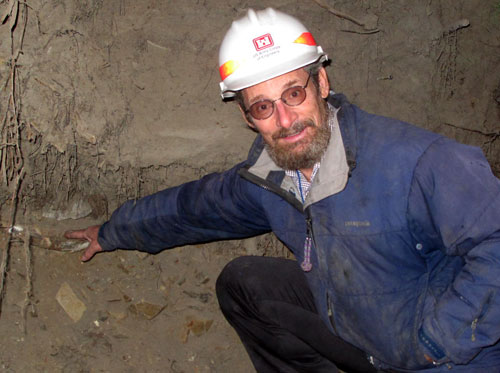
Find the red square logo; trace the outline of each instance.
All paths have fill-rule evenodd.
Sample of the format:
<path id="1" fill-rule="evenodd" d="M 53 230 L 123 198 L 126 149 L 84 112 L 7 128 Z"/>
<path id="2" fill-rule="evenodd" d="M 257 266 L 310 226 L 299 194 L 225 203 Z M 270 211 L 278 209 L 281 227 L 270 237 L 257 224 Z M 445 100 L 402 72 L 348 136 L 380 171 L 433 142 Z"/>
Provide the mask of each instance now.
<path id="1" fill-rule="evenodd" d="M 257 51 L 259 51 L 263 49 L 268 48 L 274 45 L 273 39 L 272 38 L 270 34 L 266 34 L 257 38 L 253 39 L 253 43 Z"/>

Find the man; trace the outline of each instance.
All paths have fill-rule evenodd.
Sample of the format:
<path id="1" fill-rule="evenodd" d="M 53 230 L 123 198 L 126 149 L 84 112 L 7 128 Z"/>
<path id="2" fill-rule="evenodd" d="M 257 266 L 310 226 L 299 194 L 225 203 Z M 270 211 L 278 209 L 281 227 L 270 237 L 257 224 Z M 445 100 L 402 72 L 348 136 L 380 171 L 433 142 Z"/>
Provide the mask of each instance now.
<path id="1" fill-rule="evenodd" d="M 219 50 L 222 97 L 235 97 L 249 126 L 259 132 L 246 161 L 223 173 L 211 175 L 122 205 L 104 225 L 66 234 L 68 238 L 83 238 L 91 242 L 81 259 L 87 261 L 97 252 L 118 249 L 139 249 L 154 253 L 166 248 L 207 240 L 246 237 L 271 231 L 293 252 L 298 261 L 263 257 L 241 257 L 229 263 L 218 278 L 217 293 L 221 309 L 242 340 L 258 372 L 335 372 L 340 368 L 349 372 L 392 371 L 419 372 L 500 372 L 500 181 L 494 177 L 480 150 L 395 120 L 369 114 L 349 103 L 344 96 L 331 92 L 323 63 L 327 57 L 301 22 L 272 8 L 259 12 L 249 11 L 247 16 L 233 23 Z"/>

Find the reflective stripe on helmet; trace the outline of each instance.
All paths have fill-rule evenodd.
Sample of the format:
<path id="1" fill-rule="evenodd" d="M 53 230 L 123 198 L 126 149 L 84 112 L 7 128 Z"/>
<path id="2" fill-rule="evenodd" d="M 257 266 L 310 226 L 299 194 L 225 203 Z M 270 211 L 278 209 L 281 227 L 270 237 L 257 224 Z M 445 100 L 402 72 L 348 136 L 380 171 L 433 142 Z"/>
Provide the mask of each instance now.
<path id="1" fill-rule="evenodd" d="M 310 45 L 311 46 L 315 46 L 317 45 L 315 40 L 311 33 L 309 32 L 303 32 L 300 37 L 295 40 L 294 43 Z"/>
<path id="2" fill-rule="evenodd" d="M 219 70 L 221 78 L 221 80 L 223 80 L 234 72 L 240 65 L 237 61 L 231 60 L 224 63 L 224 64 L 220 66 Z"/>

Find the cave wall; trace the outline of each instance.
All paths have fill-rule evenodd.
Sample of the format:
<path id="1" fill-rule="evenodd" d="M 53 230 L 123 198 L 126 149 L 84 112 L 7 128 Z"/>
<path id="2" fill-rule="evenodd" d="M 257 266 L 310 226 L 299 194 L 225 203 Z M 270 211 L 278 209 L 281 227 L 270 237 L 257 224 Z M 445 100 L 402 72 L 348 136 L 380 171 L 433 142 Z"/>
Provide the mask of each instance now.
<path id="1" fill-rule="evenodd" d="M 88 217 L 102 221 L 122 202 L 217 171 L 224 170 L 244 158 L 255 134 L 246 128 L 235 105 L 221 102 L 218 85 L 218 46 L 232 20 L 244 15 L 248 7 L 259 9 L 270 5 L 269 1 L 169 0 L 150 0 L 139 2 L 127 0 L 37 0 L 27 3 L 11 0 L 0 3 L 3 24 L 0 28 L 0 111 L 3 121 L 0 166 L 2 181 L 2 216 L 8 218 L 16 196 L 22 211 L 49 222 Z M 500 171 L 500 4 L 497 0 L 430 0 L 414 2 L 382 0 L 304 1 L 274 0 L 271 6 L 299 17 L 330 56 L 331 62 L 327 68 L 334 91 L 345 93 L 351 101 L 369 111 L 398 118 L 483 148 L 497 175 Z"/>

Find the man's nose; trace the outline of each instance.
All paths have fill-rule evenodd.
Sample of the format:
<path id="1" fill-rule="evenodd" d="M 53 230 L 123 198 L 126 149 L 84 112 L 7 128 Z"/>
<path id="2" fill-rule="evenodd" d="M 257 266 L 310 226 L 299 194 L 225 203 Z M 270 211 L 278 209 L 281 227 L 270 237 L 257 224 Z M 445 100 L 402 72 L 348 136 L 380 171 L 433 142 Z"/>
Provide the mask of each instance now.
<path id="1" fill-rule="evenodd" d="M 274 103 L 275 105 L 275 111 L 276 109 L 278 115 L 277 116 L 278 125 L 283 128 L 288 128 L 293 124 L 297 117 L 297 115 L 291 107 L 285 104 L 282 100 L 279 100 Z"/>

